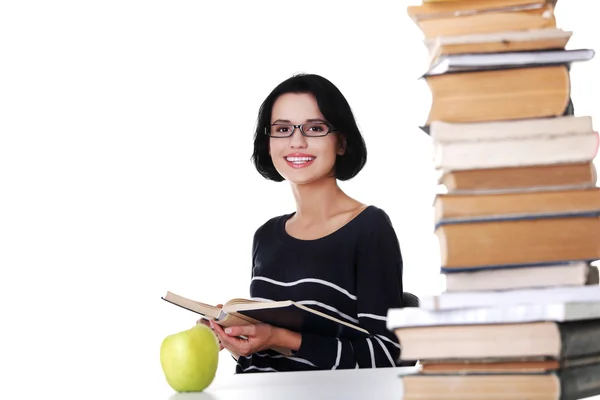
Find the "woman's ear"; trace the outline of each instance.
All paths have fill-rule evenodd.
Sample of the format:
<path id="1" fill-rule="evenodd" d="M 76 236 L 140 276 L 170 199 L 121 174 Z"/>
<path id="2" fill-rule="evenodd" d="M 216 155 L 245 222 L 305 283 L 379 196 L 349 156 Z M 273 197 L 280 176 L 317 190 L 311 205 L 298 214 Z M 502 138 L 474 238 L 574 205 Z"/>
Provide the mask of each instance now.
<path id="1" fill-rule="evenodd" d="M 347 143 L 346 138 L 344 135 L 340 135 L 339 137 L 338 135 L 338 141 L 337 152 L 336 150 L 337 155 L 341 156 L 345 154 L 346 148 Z"/>

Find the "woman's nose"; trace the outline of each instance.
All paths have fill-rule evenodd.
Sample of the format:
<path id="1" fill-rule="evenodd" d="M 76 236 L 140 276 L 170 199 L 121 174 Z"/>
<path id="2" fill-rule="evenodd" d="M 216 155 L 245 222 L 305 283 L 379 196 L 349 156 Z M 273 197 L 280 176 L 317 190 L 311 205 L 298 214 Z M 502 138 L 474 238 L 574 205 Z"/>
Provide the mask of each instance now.
<path id="1" fill-rule="evenodd" d="M 307 147 L 307 143 L 306 138 L 301 132 L 299 127 L 294 127 L 294 130 L 290 139 L 290 147 L 297 148 L 303 148 Z"/>

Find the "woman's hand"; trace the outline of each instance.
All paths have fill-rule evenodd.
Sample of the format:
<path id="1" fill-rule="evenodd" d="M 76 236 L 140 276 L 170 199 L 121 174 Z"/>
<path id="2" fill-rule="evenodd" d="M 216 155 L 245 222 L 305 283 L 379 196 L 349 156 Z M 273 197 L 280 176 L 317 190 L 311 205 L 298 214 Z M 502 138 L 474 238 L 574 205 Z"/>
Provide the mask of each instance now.
<path id="1" fill-rule="evenodd" d="M 210 324 L 219 338 L 223 347 L 234 353 L 245 356 L 267 349 L 274 347 L 282 347 L 294 350 L 298 350 L 301 342 L 301 334 L 266 324 L 261 324 L 241 326 L 234 326 L 224 329 L 217 324 L 211 321 Z M 241 335 L 247 339 L 240 338 Z"/>

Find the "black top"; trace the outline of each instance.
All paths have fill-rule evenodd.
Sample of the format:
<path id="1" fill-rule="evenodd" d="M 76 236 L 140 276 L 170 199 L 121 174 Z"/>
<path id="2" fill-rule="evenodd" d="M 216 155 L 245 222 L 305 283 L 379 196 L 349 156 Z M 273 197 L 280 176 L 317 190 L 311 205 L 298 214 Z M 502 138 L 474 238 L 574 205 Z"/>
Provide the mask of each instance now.
<path id="1" fill-rule="evenodd" d="M 402 258 L 397 237 L 387 214 L 376 206 L 369 206 L 353 219 L 338 230 L 324 237 L 313 240 L 303 240 L 292 237 L 285 231 L 285 223 L 294 213 L 272 218 L 256 231 L 253 242 L 253 261 L 250 295 L 253 299 L 280 301 L 293 300 L 335 317 L 363 327 L 371 333 L 371 337 L 358 339 L 339 338 L 303 333 L 301 348 L 291 356 L 287 357 L 269 350 L 238 358 L 236 373 L 247 372 L 287 371 L 387 367 L 395 366 L 400 354 L 400 348 L 397 337 L 386 326 L 387 309 L 402 307 Z"/>

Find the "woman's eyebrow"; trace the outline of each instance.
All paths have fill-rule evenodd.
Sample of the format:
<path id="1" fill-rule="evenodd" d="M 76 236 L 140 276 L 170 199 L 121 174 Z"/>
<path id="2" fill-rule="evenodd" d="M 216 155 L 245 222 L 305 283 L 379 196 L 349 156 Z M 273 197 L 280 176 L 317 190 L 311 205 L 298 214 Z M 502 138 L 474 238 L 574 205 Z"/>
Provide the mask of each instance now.
<path id="1" fill-rule="evenodd" d="M 319 122 L 323 123 L 327 121 L 324 120 L 319 118 L 315 119 L 307 119 L 306 122 Z M 289 120 L 282 119 L 278 119 L 274 121 L 273 124 L 278 123 L 291 123 L 291 121 Z"/>

